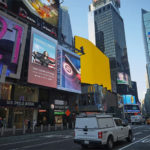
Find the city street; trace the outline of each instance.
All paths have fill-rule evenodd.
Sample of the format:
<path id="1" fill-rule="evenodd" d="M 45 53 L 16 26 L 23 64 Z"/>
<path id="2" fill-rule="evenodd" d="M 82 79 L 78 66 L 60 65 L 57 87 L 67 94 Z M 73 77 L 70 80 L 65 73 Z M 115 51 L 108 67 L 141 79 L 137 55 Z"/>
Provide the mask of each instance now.
<path id="1" fill-rule="evenodd" d="M 0 137 L 0 150 L 22 150 L 26 149 L 33 150 L 81 150 L 81 149 L 80 145 L 74 144 L 73 139 L 73 130 L 68 130 L 66 131 L 57 131 L 46 133 L 32 134 L 20 136 L 6 137 Z M 125 141 L 120 142 L 116 143 L 115 144 L 114 150 L 149 150 L 150 144 L 150 126 L 148 125 L 136 125 L 132 126 L 134 137 L 132 144 Z M 102 148 L 96 147 L 88 148 L 88 149 L 97 150 L 101 149 L 103 150 L 106 148 L 104 147 L 100 147 Z"/>

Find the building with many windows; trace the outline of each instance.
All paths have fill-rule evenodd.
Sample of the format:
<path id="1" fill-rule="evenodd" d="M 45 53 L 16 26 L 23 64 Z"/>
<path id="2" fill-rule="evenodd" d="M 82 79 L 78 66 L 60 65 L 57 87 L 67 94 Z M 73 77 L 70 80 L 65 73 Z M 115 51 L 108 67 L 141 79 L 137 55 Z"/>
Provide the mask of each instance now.
<path id="1" fill-rule="evenodd" d="M 120 9 L 120 4 L 119 0 L 95 0 L 89 7 L 88 23 L 89 27 L 89 40 L 93 42 L 97 47 L 101 49 L 102 46 L 102 50 L 107 57 L 109 57 L 110 61 L 111 73 L 112 85 L 112 89 L 116 92 L 116 82 L 117 72 L 124 72 L 128 74 L 130 77 L 130 73 L 129 66 L 127 52 L 125 36 L 124 25 L 122 17 L 120 16 L 119 7 Z"/>
<path id="2" fill-rule="evenodd" d="M 145 49 L 146 59 L 147 67 L 146 65 L 147 70 L 148 80 L 150 85 L 150 11 L 145 11 L 147 10 L 142 9 L 142 23 L 143 33 L 144 43 Z"/>
<path id="3" fill-rule="evenodd" d="M 59 36 L 60 40 L 70 45 L 72 45 L 73 39 L 72 30 L 70 18 L 68 11 L 68 8 L 64 6 L 60 6 L 59 13 L 59 34 L 60 34 Z"/>
<path id="4" fill-rule="evenodd" d="M 145 50 L 146 57 L 146 61 L 147 65 L 146 63 L 147 77 L 147 91 L 145 95 L 144 106 L 145 104 L 145 109 L 147 114 L 150 114 L 149 107 L 150 109 L 150 88 L 149 90 L 150 84 L 150 11 L 148 11 L 143 9 L 141 10 L 142 16 L 142 23 L 143 35 Z"/>

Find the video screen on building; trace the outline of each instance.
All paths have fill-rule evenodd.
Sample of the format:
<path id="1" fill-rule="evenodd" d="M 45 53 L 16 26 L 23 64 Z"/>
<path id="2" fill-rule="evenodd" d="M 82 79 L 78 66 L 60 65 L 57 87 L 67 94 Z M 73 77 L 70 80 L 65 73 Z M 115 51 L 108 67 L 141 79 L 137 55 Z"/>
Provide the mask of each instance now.
<path id="1" fill-rule="evenodd" d="M 124 107 L 124 111 L 128 113 L 136 113 L 140 112 L 140 109 L 138 105 L 125 105 Z"/>
<path id="2" fill-rule="evenodd" d="M 58 60 L 57 77 L 57 85 L 58 89 L 60 89 L 68 91 L 77 93 L 81 93 L 81 80 L 80 63 L 80 57 L 76 54 L 68 50 L 67 49 L 60 46 L 58 47 L 57 56 Z"/>
<path id="3" fill-rule="evenodd" d="M 135 97 L 136 96 L 128 95 L 123 95 L 122 98 L 123 96 L 123 100 L 124 104 L 136 104 Z"/>
<path id="4" fill-rule="evenodd" d="M 117 84 L 125 84 L 129 85 L 129 78 L 128 74 L 127 74 L 123 72 L 118 72 L 117 79 Z"/>
<path id="5" fill-rule="evenodd" d="M 58 2 L 60 1 L 56 0 L 22 0 L 22 1 L 26 6 L 29 10 L 29 11 L 38 17 L 42 19 L 48 23 L 56 27 L 57 27 L 58 23 L 58 5 L 59 3 Z"/>
<path id="6" fill-rule="evenodd" d="M 57 66 L 56 55 L 57 41 L 49 36 L 38 30 L 34 28 L 32 28 L 31 35 L 30 48 L 30 52 L 28 76 L 28 82 L 36 84 L 45 86 L 50 87 L 56 88 L 57 87 L 56 83 L 57 79 Z"/>
<path id="7" fill-rule="evenodd" d="M 16 79 L 20 78 L 20 76 L 24 51 L 26 39 L 27 29 L 27 25 L 4 13 L 0 11 L 0 76 L 2 73 L 4 65 L 7 67 L 6 75 L 7 77 L 18 78 Z"/>

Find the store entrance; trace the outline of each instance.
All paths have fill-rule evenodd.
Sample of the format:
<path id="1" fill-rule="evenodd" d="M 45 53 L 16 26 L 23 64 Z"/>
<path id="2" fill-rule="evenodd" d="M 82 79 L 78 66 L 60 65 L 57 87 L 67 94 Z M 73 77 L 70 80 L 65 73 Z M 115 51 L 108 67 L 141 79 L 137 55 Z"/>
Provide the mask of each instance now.
<path id="1" fill-rule="evenodd" d="M 24 116 L 23 118 L 23 112 L 15 112 L 14 117 L 14 124 L 16 127 L 17 128 L 22 128 L 23 126 L 23 120 Z"/>

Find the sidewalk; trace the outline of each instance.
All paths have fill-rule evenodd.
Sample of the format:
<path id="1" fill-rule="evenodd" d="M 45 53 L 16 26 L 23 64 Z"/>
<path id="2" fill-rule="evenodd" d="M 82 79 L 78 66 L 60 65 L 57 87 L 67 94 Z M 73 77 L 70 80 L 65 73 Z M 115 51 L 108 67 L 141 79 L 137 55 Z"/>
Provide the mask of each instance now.
<path id="1" fill-rule="evenodd" d="M 60 125 L 50 126 L 51 125 L 45 126 L 41 125 L 41 126 L 36 127 L 33 129 L 34 128 L 29 129 L 25 128 L 17 129 L 14 128 L 16 127 L 10 128 L 5 128 L 7 129 L 1 128 L 0 129 L 0 138 L 3 137 L 14 136 L 18 135 L 16 136 L 21 135 L 30 134 L 41 133 L 39 134 L 43 133 L 55 131 L 55 132 L 58 131 L 62 131 L 72 129 L 74 128 L 69 128 L 68 126 L 64 126 Z"/>

